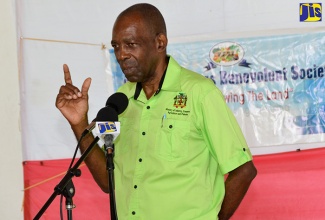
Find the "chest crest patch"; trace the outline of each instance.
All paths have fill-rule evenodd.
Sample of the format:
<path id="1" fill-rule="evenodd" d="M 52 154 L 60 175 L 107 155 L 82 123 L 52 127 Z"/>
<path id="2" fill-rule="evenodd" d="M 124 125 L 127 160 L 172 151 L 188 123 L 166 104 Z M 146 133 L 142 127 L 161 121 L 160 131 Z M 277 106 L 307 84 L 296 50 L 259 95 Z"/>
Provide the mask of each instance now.
<path id="1" fill-rule="evenodd" d="M 185 108 L 186 106 L 187 101 L 187 97 L 186 93 L 180 93 L 174 97 L 174 102 L 173 106 L 177 108 Z"/>

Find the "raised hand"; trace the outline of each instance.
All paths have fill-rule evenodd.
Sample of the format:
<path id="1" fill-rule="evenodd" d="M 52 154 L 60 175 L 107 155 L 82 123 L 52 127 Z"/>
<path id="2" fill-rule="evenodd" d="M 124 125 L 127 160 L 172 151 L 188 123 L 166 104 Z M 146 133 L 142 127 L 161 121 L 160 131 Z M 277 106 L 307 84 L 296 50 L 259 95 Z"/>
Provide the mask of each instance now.
<path id="1" fill-rule="evenodd" d="M 91 82 L 91 78 L 85 79 L 82 86 L 81 91 L 75 86 L 73 85 L 70 72 L 68 67 L 65 63 L 63 66 L 65 85 L 61 86 L 58 94 L 56 100 L 56 106 L 61 112 L 66 119 L 67 119 L 71 126 L 84 125 L 88 123 L 87 115 L 89 107 L 88 104 L 88 92 Z"/>

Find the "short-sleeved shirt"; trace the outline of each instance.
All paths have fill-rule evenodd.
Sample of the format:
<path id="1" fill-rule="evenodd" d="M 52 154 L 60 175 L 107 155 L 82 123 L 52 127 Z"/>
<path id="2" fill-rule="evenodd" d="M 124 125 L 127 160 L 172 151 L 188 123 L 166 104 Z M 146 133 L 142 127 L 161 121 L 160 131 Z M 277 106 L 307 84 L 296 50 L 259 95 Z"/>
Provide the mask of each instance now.
<path id="1" fill-rule="evenodd" d="M 224 174 L 253 159 L 240 128 L 235 118 L 225 102 L 222 94 L 212 81 L 199 74 L 181 67 L 171 56 L 169 62 L 161 89 L 148 100 L 142 89 L 136 88 L 140 84 L 127 82 L 119 90 L 127 95 L 129 102 L 127 109 L 118 117 L 121 124 L 121 131 L 115 142 L 114 164 L 116 202 L 118 218 L 122 220 L 131 219 L 154 220 L 215 220 L 221 207 L 225 192 L 224 183 Z"/>

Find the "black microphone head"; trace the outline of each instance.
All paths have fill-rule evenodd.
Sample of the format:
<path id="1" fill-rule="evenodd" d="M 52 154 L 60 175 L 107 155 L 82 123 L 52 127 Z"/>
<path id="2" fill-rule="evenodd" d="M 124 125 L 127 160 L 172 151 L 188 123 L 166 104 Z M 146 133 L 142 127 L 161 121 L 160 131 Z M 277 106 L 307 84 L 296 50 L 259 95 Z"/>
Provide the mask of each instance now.
<path id="1" fill-rule="evenodd" d="M 114 109 L 118 113 L 116 114 L 120 114 L 127 108 L 128 104 L 128 100 L 127 96 L 123 93 L 119 92 L 112 94 L 108 99 L 106 103 L 106 106 L 108 106 Z"/>
<path id="2" fill-rule="evenodd" d="M 118 121 L 118 115 L 115 109 L 112 108 L 108 106 L 107 106 L 103 108 L 99 110 L 99 111 L 96 117 L 95 121 Z"/>

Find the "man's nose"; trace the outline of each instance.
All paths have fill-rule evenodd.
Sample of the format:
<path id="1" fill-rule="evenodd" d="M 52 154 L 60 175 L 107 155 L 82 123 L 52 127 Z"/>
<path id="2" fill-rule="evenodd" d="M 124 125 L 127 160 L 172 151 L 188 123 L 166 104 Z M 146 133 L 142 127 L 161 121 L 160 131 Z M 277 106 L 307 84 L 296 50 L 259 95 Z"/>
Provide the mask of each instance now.
<path id="1" fill-rule="evenodd" d="M 130 58 L 130 54 L 128 50 L 126 50 L 126 48 L 122 46 L 116 55 L 116 58 L 119 60 L 124 60 Z"/>

